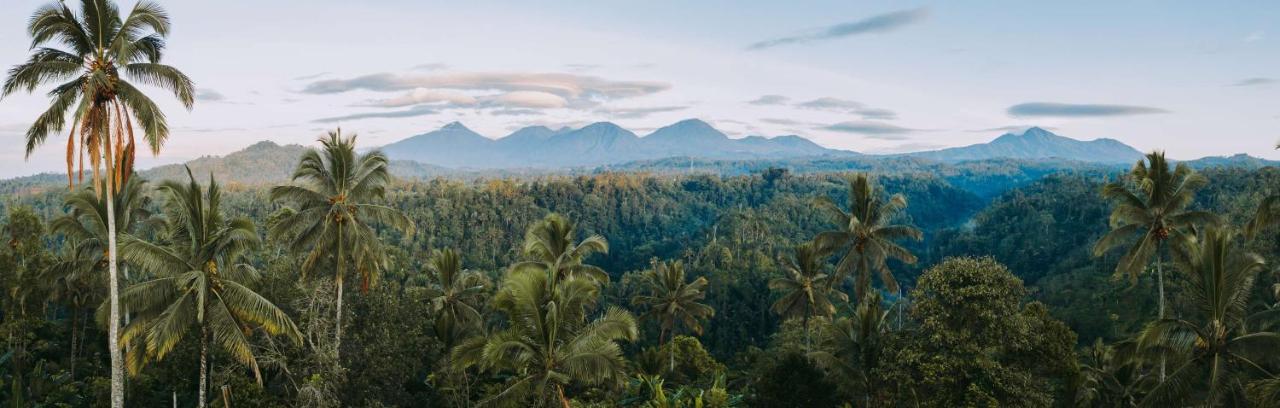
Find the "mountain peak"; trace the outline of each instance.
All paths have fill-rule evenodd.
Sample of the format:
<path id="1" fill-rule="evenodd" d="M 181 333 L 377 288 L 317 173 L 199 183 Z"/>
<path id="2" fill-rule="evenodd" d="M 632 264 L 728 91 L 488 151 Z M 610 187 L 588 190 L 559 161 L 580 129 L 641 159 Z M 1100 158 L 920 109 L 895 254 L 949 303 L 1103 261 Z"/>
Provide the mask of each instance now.
<path id="1" fill-rule="evenodd" d="M 458 121 L 453 121 L 443 126 L 440 130 L 466 131 L 470 132 L 471 130 L 464 125 Z"/>
<path id="2" fill-rule="evenodd" d="M 1020 133 L 1009 132 L 1002 135 L 989 143 L 926 152 L 912 153 L 913 156 L 930 158 L 943 161 L 957 161 L 978 160 L 994 158 L 1032 159 L 1046 159 L 1055 158 L 1100 163 L 1129 163 L 1142 157 L 1142 153 L 1124 143 L 1111 139 L 1101 139 L 1085 141 L 1059 135 L 1039 127 L 1031 127 Z"/>

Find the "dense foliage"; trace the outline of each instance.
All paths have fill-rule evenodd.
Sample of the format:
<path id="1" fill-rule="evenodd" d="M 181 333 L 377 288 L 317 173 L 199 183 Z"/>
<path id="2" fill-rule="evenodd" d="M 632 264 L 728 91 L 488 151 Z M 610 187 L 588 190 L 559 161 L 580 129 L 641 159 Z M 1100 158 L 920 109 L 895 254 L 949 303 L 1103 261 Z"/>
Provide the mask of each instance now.
<path id="1" fill-rule="evenodd" d="M 1275 394 L 1271 314 L 1275 303 L 1270 268 L 1207 265 L 1195 244 L 1179 245 L 1165 258 L 1170 314 L 1180 320 L 1157 320 L 1156 276 L 1115 279 L 1121 251 L 1092 256 L 1114 207 L 1100 192 L 1109 180 L 1131 181 L 1131 175 L 1056 174 L 1002 194 L 988 203 L 933 176 L 764 173 L 731 177 L 624 174 L 529 179 L 394 181 L 366 203 L 402 214 L 415 225 L 407 229 L 375 220 L 366 227 L 381 246 L 380 279 L 357 279 L 340 316 L 332 263 L 305 244 L 257 232 L 287 225 L 301 207 L 273 203 L 268 187 L 217 189 L 209 183 L 146 183 L 136 177 L 119 196 L 122 254 L 129 333 L 141 332 L 127 388 L 130 405 L 193 404 L 205 371 L 213 405 L 228 397 L 235 406 L 528 406 L 795 406 L 917 406 L 1106 406 L 1116 401 L 1155 403 L 1160 398 L 1262 405 Z M 20 406 L 96 406 L 108 396 L 105 329 L 91 316 L 105 298 L 100 224 L 94 222 L 106 208 L 91 190 L 7 196 L 3 224 L 8 244 L 0 249 L 4 292 L 2 333 L 9 345 L 0 370 L 5 401 Z M 1233 259 L 1275 259 L 1280 250 L 1268 199 L 1280 185 L 1280 169 L 1210 169 L 1196 174 L 1210 181 L 1185 206 L 1218 214 L 1224 229 L 1250 223 L 1254 238 L 1193 228 L 1179 239 L 1217 245 Z M 196 295 L 240 290 L 245 295 L 223 299 L 240 329 L 218 335 L 222 323 L 164 309 L 188 303 L 158 287 L 189 274 Z M 1200 380 L 1213 350 L 1242 350 L 1223 385 Z M 901 227 L 878 244 L 918 260 L 857 253 L 858 238 L 875 232 Z M 189 326 L 190 337 L 233 346 L 241 334 L 247 346 L 216 347 L 155 325 L 159 318 Z M 1228 296 L 1204 291 L 1215 270 L 1236 277 Z M 1202 303 L 1225 296 L 1234 300 L 1215 316 Z M 1170 383 L 1157 381 L 1160 355 L 1167 355 Z M 826 231 L 843 231 L 847 239 L 812 242 Z M 887 204 L 883 220 L 855 215 Z M 833 278 L 848 255 L 856 261 L 842 279 Z M 837 227 L 837 223 L 868 219 L 865 228 Z M 1229 335 L 1188 342 L 1179 339 L 1212 336 L 1218 326 Z M 906 228 L 918 228 L 923 242 L 914 242 Z M 369 272 L 352 259 L 353 276 Z M 202 227 L 225 235 L 191 235 Z M 862 271 L 887 284 L 870 286 Z M 888 277 L 903 288 L 890 291 Z"/>

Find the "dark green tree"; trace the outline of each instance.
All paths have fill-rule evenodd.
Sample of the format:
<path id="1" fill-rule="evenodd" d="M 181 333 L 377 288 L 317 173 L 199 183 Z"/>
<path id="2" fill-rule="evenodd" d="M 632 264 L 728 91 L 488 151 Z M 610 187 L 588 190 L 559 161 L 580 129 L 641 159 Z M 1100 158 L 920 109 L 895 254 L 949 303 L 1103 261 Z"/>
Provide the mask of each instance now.
<path id="1" fill-rule="evenodd" d="M 211 176 L 207 190 L 197 184 L 188 169 L 189 183 L 167 181 L 160 184 L 159 190 L 165 197 L 165 216 L 162 228 L 163 243 L 153 243 L 128 235 L 123 237 L 122 254 L 126 260 L 153 274 L 157 277 L 130 287 L 122 293 L 121 300 L 136 316 L 122 332 L 121 343 L 131 345 L 126 351 L 129 372 L 137 376 L 146 360 L 161 360 L 194 330 L 198 337 L 200 353 L 198 407 L 206 406 L 207 396 L 209 343 L 214 342 L 241 364 L 251 369 L 261 386 L 261 376 L 249 337 L 252 330 L 259 328 L 271 335 L 284 335 L 300 345 L 301 335 L 291 319 L 274 304 L 246 286 L 259 278 L 259 272 L 245 261 L 245 254 L 261 245 L 253 222 L 246 218 L 223 220 L 221 204 L 221 190 Z"/>
<path id="2" fill-rule="evenodd" d="M 1280 333 L 1250 330 L 1263 319 L 1275 319 L 1272 311 L 1248 317 L 1248 307 L 1256 276 L 1266 267 L 1261 257 L 1251 253 L 1245 253 L 1236 247 L 1235 233 L 1222 228 L 1212 227 L 1204 230 L 1202 239 L 1188 236 L 1180 238 L 1189 241 L 1175 252 L 1175 264 L 1187 279 L 1186 297 L 1192 307 L 1177 318 L 1161 319 L 1150 324 L 1139 336 L 1139 345 L 1144 348 L 1154 347 L 1166 350 L 1179 361 L 1168 378 L 1153 389 L 1142 401 L 1141 406 L 1156 407 L 1198 401 L 1205 406 L 1243 406 L 1247 404 L 1245 385 L 1250 378 L 1272 380 L 1279 378 L 1265 367 L 1273 367 L 1277 360 L 1276 350 L 1280 348 Z"/>
<path id="3" fill-rule="evenodd" d="M 385 225 L 408 234 L 414 230 L 413 222 L 401 212 L 391 207 L 376 203 L 385 200 L 386 190 L 391 181 L 387 157 L 379 151 L 356 154 L 356 136 L 343 137 L 340 129 L 321 139 L 322 149 L 305 151 L 292 177 L 293 184 L 273 187 L 270 194 L 272 201 L 288 204 L 292 210 L 272 226 L 271 236 L 286 240 L 289 250 L 308 253 L 302 267 L 306 277 L 325 267 L 333 267 L 336 295 L 334 349 L 341 349 L 344 288 L 349 266 L 353 267 L 361 280 L 362 292 L 373 285 L 386 265 L 385 247 L 374 226 Z"/>
<path id="4" fill-rule="evenodd" d="M 176 68 L 160 63 L 170 28 L 169 15 L 156 3 L 141 0 L 123 19 L 117 5 L 112 0 L 82 0 L 79 12 L 74 11 L 63 2 L 51 3 L 36 9 L 27 26 L 33 52 L 28 61 L 10 69 L 0 98 L 20 91 L 31 92 L 43 85 L 56 84 L 49 94 L 51 105 L 35 121 L 26 133 L 26 153 L 28 157 L 49 135 L 63 130 L 70 118 L 66 155 L 69 184 L 74 184 L 76 173 L 83 177 L 85 154 L 89 158 L 95 188 L 108 199 L 108 287 L 110 310 L 108 343 L 112 363 L 111 406 L 119 408 L 124 406 L 123 360 L 118 342 L 120 314 L 115 212 L 113 195 L 123 187 L 132 170 L 135 152 L 135 123 L 153 154 L 158 154 L 169 134 L 165 114 L 134 83 L 158 87 L 170 92 L 189 110 L 194 103 L 194 87 L 191 80 Z M 77 153 L 80 161 L 79 170 L 73 170 Z"/>
<path id="5" fill-rule="evenodd" d="M 833 277 L 828 285 L 840 285 L 852 271 L 856 271 L 855 296 L 861 300 L 871 288 L 871 277 L 873 273 L 877 275 L 888 291 L 898 293 L 899 286 L 886 262 L 892 258 L 907 264 L 915 264 L 917 257 L 896 242 L 903 239 L 922 240 L 922 232 L 913 226 L 893 224 L 895 217 L 907 207 L 907 201 L 904 195 L 895 194 L 885 199 L 879 186 L 871 181 L 867 174 L 857 174 L 847 178 L 849 187 L 847 212 L 827 197 L 821 197 L 816 201 L 819 208 L 829 213 L 836 229 L 818 234 L 814 244 L 823 250 L 837 250 L 842 252 Z"/>

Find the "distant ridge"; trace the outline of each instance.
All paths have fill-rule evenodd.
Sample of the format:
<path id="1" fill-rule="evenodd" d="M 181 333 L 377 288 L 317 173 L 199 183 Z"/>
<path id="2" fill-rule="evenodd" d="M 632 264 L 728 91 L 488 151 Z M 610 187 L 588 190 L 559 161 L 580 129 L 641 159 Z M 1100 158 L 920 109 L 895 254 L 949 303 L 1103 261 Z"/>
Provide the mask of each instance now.
<path id="1" fill-rule="evenodd" d="M 924 152 L 907 153 L 906 155 L 948 162 L 980 160 L 999 158 L 1026 159 L 1062 159 L 1093 163 L 1133 163 L 1142 158 L 1143 153 L 1117 140 L 1111 139 L 1099 139 L 1088 141 L 1082 141 L 1058 135 L 1038 127 L 1032 127 L 1019 134 L 1007 133 L 988 143 Z"/>
<path id="2" fill-rule="evenodd" d="M 774 159 L 809 156 L 857 157 L 855 152 L 825 148 L 799 136 L 782 136 L 771 138 L 752 136 L 734 140 L 702 120 L 687 119 L 659 129 L 642 137 L 611 122 L 597 122 L 578 129 L 565 128 L 554 130 L 541 126 L 522 128 L 505 137 L 490 139 L 470 130 L 460 123 L 454 122 L 434 131 L 414 136 L 386 145 L 380 149 L 393 159 L 408 160 L 459 169 L 473 169 L 562 168 L 618 164 L 636 161 L 680 157 L 714 159 Z"/>

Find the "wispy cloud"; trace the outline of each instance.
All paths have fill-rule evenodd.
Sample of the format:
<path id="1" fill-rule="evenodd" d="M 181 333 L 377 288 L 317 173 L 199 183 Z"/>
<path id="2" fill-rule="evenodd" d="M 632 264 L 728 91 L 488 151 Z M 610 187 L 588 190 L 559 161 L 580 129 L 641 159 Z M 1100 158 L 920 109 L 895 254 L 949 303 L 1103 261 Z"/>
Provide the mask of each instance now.
<path id="1" fill-rule="evenodd" d="M 213 102 L 218 102 L 225 101 L 225 96 L 217 91 L 212 89 L 204 88 L 196 89 L 195 99 L 200 101 Z"/>
<path id="2" fill-rule="evenodd" d="M 1029 102 L 1011 106 L 1007 110 L 1008 114 L 1015 117 L 1105 117 L 1168 113 L 1169 111 L 1160 108 L 1144 106 L 1100 104 L 1079 104 L 1044 102 Z"/>
<path id="3" fill-rule="evenodd" d="M 417 71 L 434 71 L 448 69 L 449 65 L 442 63 L 426 63 L 413 66 L 411 69 Z"/>
<path id="4" fill-rule="evenodd" d="M 432 115 L 438 112 L 427 105 L 418 105 L 405 110 L 395 111 L 367 112 L 331 117 L 321 118 L 312 121 L 316 123 L 330 123 L 375 118 L 403 118 Z"/>
<path id="5" fill-rule="evenodd" d="M 907 128 L 885 123 L 869 121 L 847 121 L 819 127 L 819 129 L 824 130 L 846 133 L 860 134 L 869 138 L 885 140 L 908 140 L 907 134 L 920 131 L 920 129 Z"/>
<path id="6" fill-rule="evenodd" d="M 799 108 L 815 110 L 821 110 L 844 113 L 856 114 L 867 120 L 892 120 L 897 118 L 897 113 L 891 110 L 871 107 L 859 102 L 832 97 L 824 97 L 799 103 L 794 106 Z"/>
<path id="7" fill-rule="evenodd" d="M 1253 78 L 1246 78 L 1231 84 L 1231 86 L 1243 87 L 1254 86 L 1269 85 L 1277 82 L 1274 78 L 1259 77 L 1255 77 Z"/>
<path id="8" fill-rule="evenodd" d="M 604 108 L 596 110 L 597 113 L 603 114 L 615 119 L 633 119 L 646 117 L 652 114 L 679 111 L 687 109 L 687 106 L 655 106 L 653 107 L 626 107 Z"/>
<path id="9" fill-rule="evenodd" d="M 1243 39 L 1246 42 L 1255 42 L 1263 40 L 1265 37 L 1265 31 L 1259 30 L 1251 33 Z"/>
<path id="10" fill-rule="evenodd" d="M 923 8 L 893 12 L 874 16 L 860 20 L 835 25 L 823 28 L 813 32 L 799 34 L 766 40 L 749 45 L 747 50 L 758 50 L 778 46 L 827 40 L 865 34 L 891 31 L 923 20 L 929 15 L 928 10 Z"/>
<path id="11" fill-rule="evenodd" d="M 319 78 L 331 74 L 328 72 L 320 72 L 313 74 L 305 75 L 292 78 L 292 80 L 297 81 L 307 81 Z"/>
<path id="12" fill-rule="evenodd" d="M 404 74 L 380 73 L 351 78 L 316 81 L 306 85 L 301 92 L 313 94 L 333 94 L 361 90 L 377 92 L 407 92 L 400 96 L 370 102 L 366 106 L 400 107 L 418 104 L 441 104 L 445 107 L 476 107 L 546 109 L 564 108 L 579 109 L 593 108 L 607 101 L 649 95 L 669 89 L 670 85 L 662 82 L 612 80 L 594 76 L 563 73 L 524 73 L 456 72 L 437 74 Z"/>
<path id="13" fill-rule="evenodd" d="M 753 100 L 747 102 L 748 104 L 757 105 L 780 105 L 788 103 L 791 99 L 787 97 L 782 95 L 774 95 L 763 95 Z"/>

